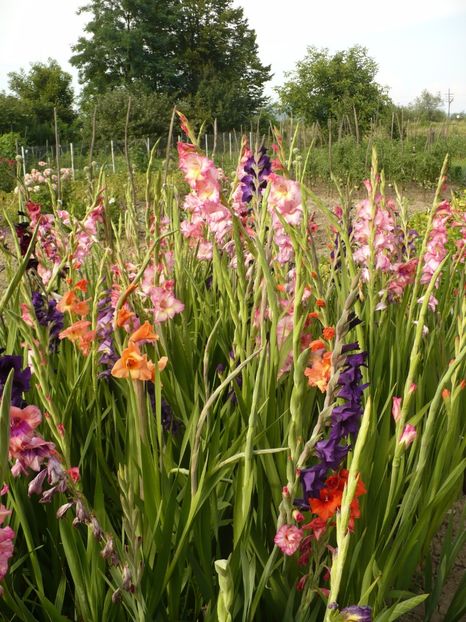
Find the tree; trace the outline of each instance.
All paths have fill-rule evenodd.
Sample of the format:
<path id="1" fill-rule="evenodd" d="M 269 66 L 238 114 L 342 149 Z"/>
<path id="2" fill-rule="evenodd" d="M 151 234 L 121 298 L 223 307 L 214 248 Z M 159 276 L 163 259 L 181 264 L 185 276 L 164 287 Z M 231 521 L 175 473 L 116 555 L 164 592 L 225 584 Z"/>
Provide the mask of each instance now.
<path id="1" fill-rule="evenodd" d="M 18 98 L 12 95 L 8 95 L 4 93 L 0 93 L 0 134 L 16 132 L 23 136 L 23 140 L 27 139 L 28 128 L 30 128 L 33 120 L 29 106 Z"/>
<path id="2" fill-rule="evenodd" d="M 443 100 L 440 92 L 435 95 L 424 89 L 420 95 L 414 101 L 409 107 L 409 110 L 412 116 L 417 119 L 424 122 L 440 121 L 445 118 L 445 112 L 441 108 L 443 104 Z"/>
<path id="3" fill-rule="evenodd" d="M 262 65 L 259 59 L 255 32 L 249 28 L 242 9 L 232 7 L 232 0 L 186 0 L 182 2 L 171 0 L 92 0 L 80 10 L 90 12 L 92 16 L 86 27 L 87 38 L 81 37 L 73 48 L 74 53 L 70 62 L 78 68 L 86 96 L 99 94 L 105 91 L 123 87 L 135 93 L 152 92 L 168 94 L 173 103 L 183 99 L 201 120 L 211 120 L 216 116 L 220 127 L 236 127 L 264 104 L 263 85 L 270 77 L 270 67 Z"/>
<path id="4" fill-rule="evenodd" d="M 47 140 L 52 140 L 54 135 L 54 107 L 56 109 L 61 138 L 67 138 L 71 136 L 73 131 L 73 123 L 76 118 L 76 114 L 73 109 L 74 94 L 71 84 L 72 78 L 70 74 L 62 70 L 58 62 L 52 59 L 48 59 L 48 63 L 33 63 L 28 74 L 22 69 L 18 72 L 9 73 L 9 86 L 19 102 L 28 112 L 31 123 L 29 130 L 29 139 L 42 144 Z"/>
<path id="5" fill-rule="evenodd" d="M 86 94 L 93 94 L 119 87 L 130 87 L 136 85 L 150 91 L 175 91 L 178 85 L 178 80 L 175 55 L 177 2 L 173 0 L 91 0 L 89 4 L 82 7 L 77 13 L 88 12 L 93 16 L 84 29 L 88 36 L 80 38 L 73 48 L 74 54 L 69 61 L 79 69 L 80 80 L 85 86 Z"/>
<path id="6" fill-rule="evenodd" d="M 378 67 L 375 61 L 368 56 L 366 47 L 354 46 L 345 51 L 339 51 L 332 56 L 327 48 L 320 50 L 315 47 L 309 47 L 305 58 L 298 63 L 295 70 L 286 74 L 287 80 L 283 86 L 277 89 L 281 103 L 285 110 L 311 123 L 317 122 L 326 127 L 329 119 L 343 125 L 345 121 L 352 127 L 357 123 L 358 129 L 364 131 L 369 126 L 371 119 L 375 119 L 389 103 L 389 99 L 384 90 L 375 80 Z"/>

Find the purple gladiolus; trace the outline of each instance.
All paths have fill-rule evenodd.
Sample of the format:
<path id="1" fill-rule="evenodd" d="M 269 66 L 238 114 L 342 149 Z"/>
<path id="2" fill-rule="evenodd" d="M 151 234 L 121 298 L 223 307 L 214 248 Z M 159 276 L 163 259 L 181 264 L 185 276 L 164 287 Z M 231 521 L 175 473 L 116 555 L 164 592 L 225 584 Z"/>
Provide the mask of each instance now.
<path id="1" fill-rule="evenodd" d="M 257 153 L 248 158 L 244 166 L 245 176 L 241 177 L 242 187 L 242 201 L 248 204 L 256 193 L 260 195 L 267 185 L 267 179 L 271 171 L 271 162 L 269 157 L 266 152 L 266 148 L 262 146 Z"/>
<path id="2" fill-rule="evenodd" d="M 22 356 L 5 355 L 0 357 L 0 395 L 3 395 L 3 389 L 11 369 L 14 369 L 14 374 L 11 397 L 11 405 L 19 407 L 22 407 L 25 403 L 22 396 L 24 392 L 28 391 L 30 387 L 31 371 L 28 366 L 22 371 Z"/>
<path id="3" fill-rule="evenodd" d="M 340 388 L 337 397 L 344 400 L 344 403 L 336 405 L 332 411 L 329 437 L 316 442 L 315 452 L 319 460 L 319 464 L 302 470 L 300 477 L 303 490 L 303 499 L 295 499 L 293 504 L 305 509 L 309 508 L 308 498 L 319 498 L 321 489 L 324 487 L 327 474 L 330 469 L 337 470 L 349 451 L 348 436 L 356 437 L 359 429 L 363 409 L 362 402 L 362 394 L 367 384 L 360 385 L 362 378 L 361 367 L 366 365 L 367 353 L 361 352 L 349 354 L 360 347 L 356 341 L 342 347 L 342 353 L 346 355 L 345 361 L 341 369 L 338 382 Z M 360 321 L 354 317 L 350 320 L 357 323 Z"/>
<path id="4" fill-rule="evenodd" d="M 343 619 L 348 622 L 372 622 L 372 611 L 371 607 L 367 606 L 351 606 L 339 611 Z"/>
<path id="5" fill-rule="evenodd" d="M 64 329 L 64 314 L 57 309 L 57 302 L 52 299 L 48 301 L 44 298 L 40 292 L 33 292 L 32 297 L 32 303 L 37 320 L 40 325 L 49 328 L 50 340 L 50 353 L 56 352 L 59 344 L 59 333 Z"/>
<path id="6" fill-rule="evenodd" d="M 110 377 L 113 366 L 118 359 L 118 356 L 114 349 L 113 340 L 113 326 L 114 310 L 111 299 L 111 291 L 106 291 L 98 303 L 98 312 L 96 324 L 96 334 L 100 342 L 100 344 L 97 350 L 100 354 L 99 363 L 105 369 L 99 373 L 99 377 Z"/>

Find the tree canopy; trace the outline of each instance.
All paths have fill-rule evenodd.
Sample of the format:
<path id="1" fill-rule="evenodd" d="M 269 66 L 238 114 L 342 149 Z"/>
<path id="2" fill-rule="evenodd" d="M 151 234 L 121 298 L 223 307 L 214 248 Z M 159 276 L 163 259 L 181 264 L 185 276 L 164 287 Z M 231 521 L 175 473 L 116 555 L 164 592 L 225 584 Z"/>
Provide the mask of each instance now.
<path id="1" fill-rule="evenodd" d="M 440 93 L 434 94 L 425 89 L 424 89 L 420 95 L 410 105 L 408 109 L 411 114 L 414 118 L 423 122 L 441 121 L 445 117 L 445 113 L 442 109 L 443 103 L 443 99 Z"/>
<path id="2" fill-rule="evenodd" d="M 255 32 L 249 27 L 242 8 L 233 7 L 232 0 L 186 0 L 182 2 L 171 0 L 92 0 L 80 10 L 90 12 L 91 18 L 85 29 L 87 37 L 81 37 L 73 48 L 72 64 L 78 67 L 85 97 L 122 87 L 137 93 L 150 92 L 168 94 L 174 102 L 182 99 L 198 117 L 208 120 L 217 117 L 220 126 L 234 127 L 247 120 L 264 104 L 263 89 L 265 82 L 270 79 L 270 66 L 264 66 L 259 59 Z"/>
<path id="3" fill-rule="evenodd" d="M 345 117 L 353 121 L 356 113 L 360 129 L 366 129 L 371 119 L 375 118 L 390 101 L 382 86 L 377 83 L 375 79 L 378 67 L 375 61 L 369 57 L 366 48 L 359 46 L 355 46 L 331 55 L 328 49 L 308 48 L 306 57 L 297 63 L 296 69 L 286 75 L 287 79 L 283 86 L 276 89 L 284 109 L 308 122 L 317 122 L 326 126 L 329 119 L 341 122 Z"/>
<path id="4" fill-rule="evenodd" d="M 14 96 L 1 96 L 4 102 L 0 101 L 0 106 L 3 104 L 10 109 L 10 116 L 13 115 L 11 125 L 16 129 L 16 122 L 21 119 L 21 123 L 26 123 L 27 133 L 29 139 L 38 143 L 53 139 L 54 134 L 53 111 L 57 108 L 57 116 L 61 135 L 65 137 L 71 134 L 76 114 L 73 109 L 74 94 L 71 84 L 72 79 L 71 75 L 62 69 L 56 60 L 48 59 L 47 63 L 33 63 L 27 73 L 23 68 L 18 72 L 9 72 L 9 87 Z M 24 124 L 20 129 L 25 131 Z"/>

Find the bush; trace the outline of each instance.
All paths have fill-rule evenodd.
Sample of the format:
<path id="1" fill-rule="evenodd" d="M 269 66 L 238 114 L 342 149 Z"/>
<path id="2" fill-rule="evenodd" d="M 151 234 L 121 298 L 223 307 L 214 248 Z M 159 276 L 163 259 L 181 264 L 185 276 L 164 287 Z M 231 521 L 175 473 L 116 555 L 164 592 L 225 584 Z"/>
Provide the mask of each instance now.
<path id="1" fill-rule="evenodd" d="M 16 145 L 20 142 L 21 138 L 20 134 L 16 132 L 11 132 L 0 135 L 0 157 L 9 158 L 13 158 L 17 155 Z"/>

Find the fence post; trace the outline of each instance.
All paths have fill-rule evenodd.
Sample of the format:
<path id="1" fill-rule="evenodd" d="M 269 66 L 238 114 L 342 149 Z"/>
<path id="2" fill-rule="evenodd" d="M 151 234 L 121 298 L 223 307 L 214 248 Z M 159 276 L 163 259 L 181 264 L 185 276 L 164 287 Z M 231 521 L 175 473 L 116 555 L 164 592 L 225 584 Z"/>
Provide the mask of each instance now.
<path id="1" fill-rule="evenodd" d="M 217 120 L 215 117 L 213 126 L 214 134 L 213 143 L 212 158 L 214 158 L 216 152 L 217 144 Z"/>
<path id="2" fill-rule="evenodd" d="M 229 133 L 229 154 L 230 160 L 232 157 L 232 136 L 230 131 Z"/>
<path id="3" fill-rule="evenodd" d="M 115 174 L 115 163 L 114 148 L 114 144 L 112 139 L 110 142 L 111 147 L 111 151 L 112 167 L 113 174 Z"/>
<path id="4" fill-rule="evenodd" d="M 72 176 L 73 181 L 75 178 L 74 159 L 74 152 L 73 143 L 69 143 L 70 149 L 71 166 Z"/>
<path id="5" fill-rule="evenodd" d="M 208 157 L 208 137 L 206 132 L 205 137 L 205 149 L 206 157 Z"/>
<path id="6" fill-rule="evenodd" d="M 21 154 L 23 166 L 23 174 L 25 177 L 26 173 L 26 159 L 24 146 L 21 146 Z"/>

